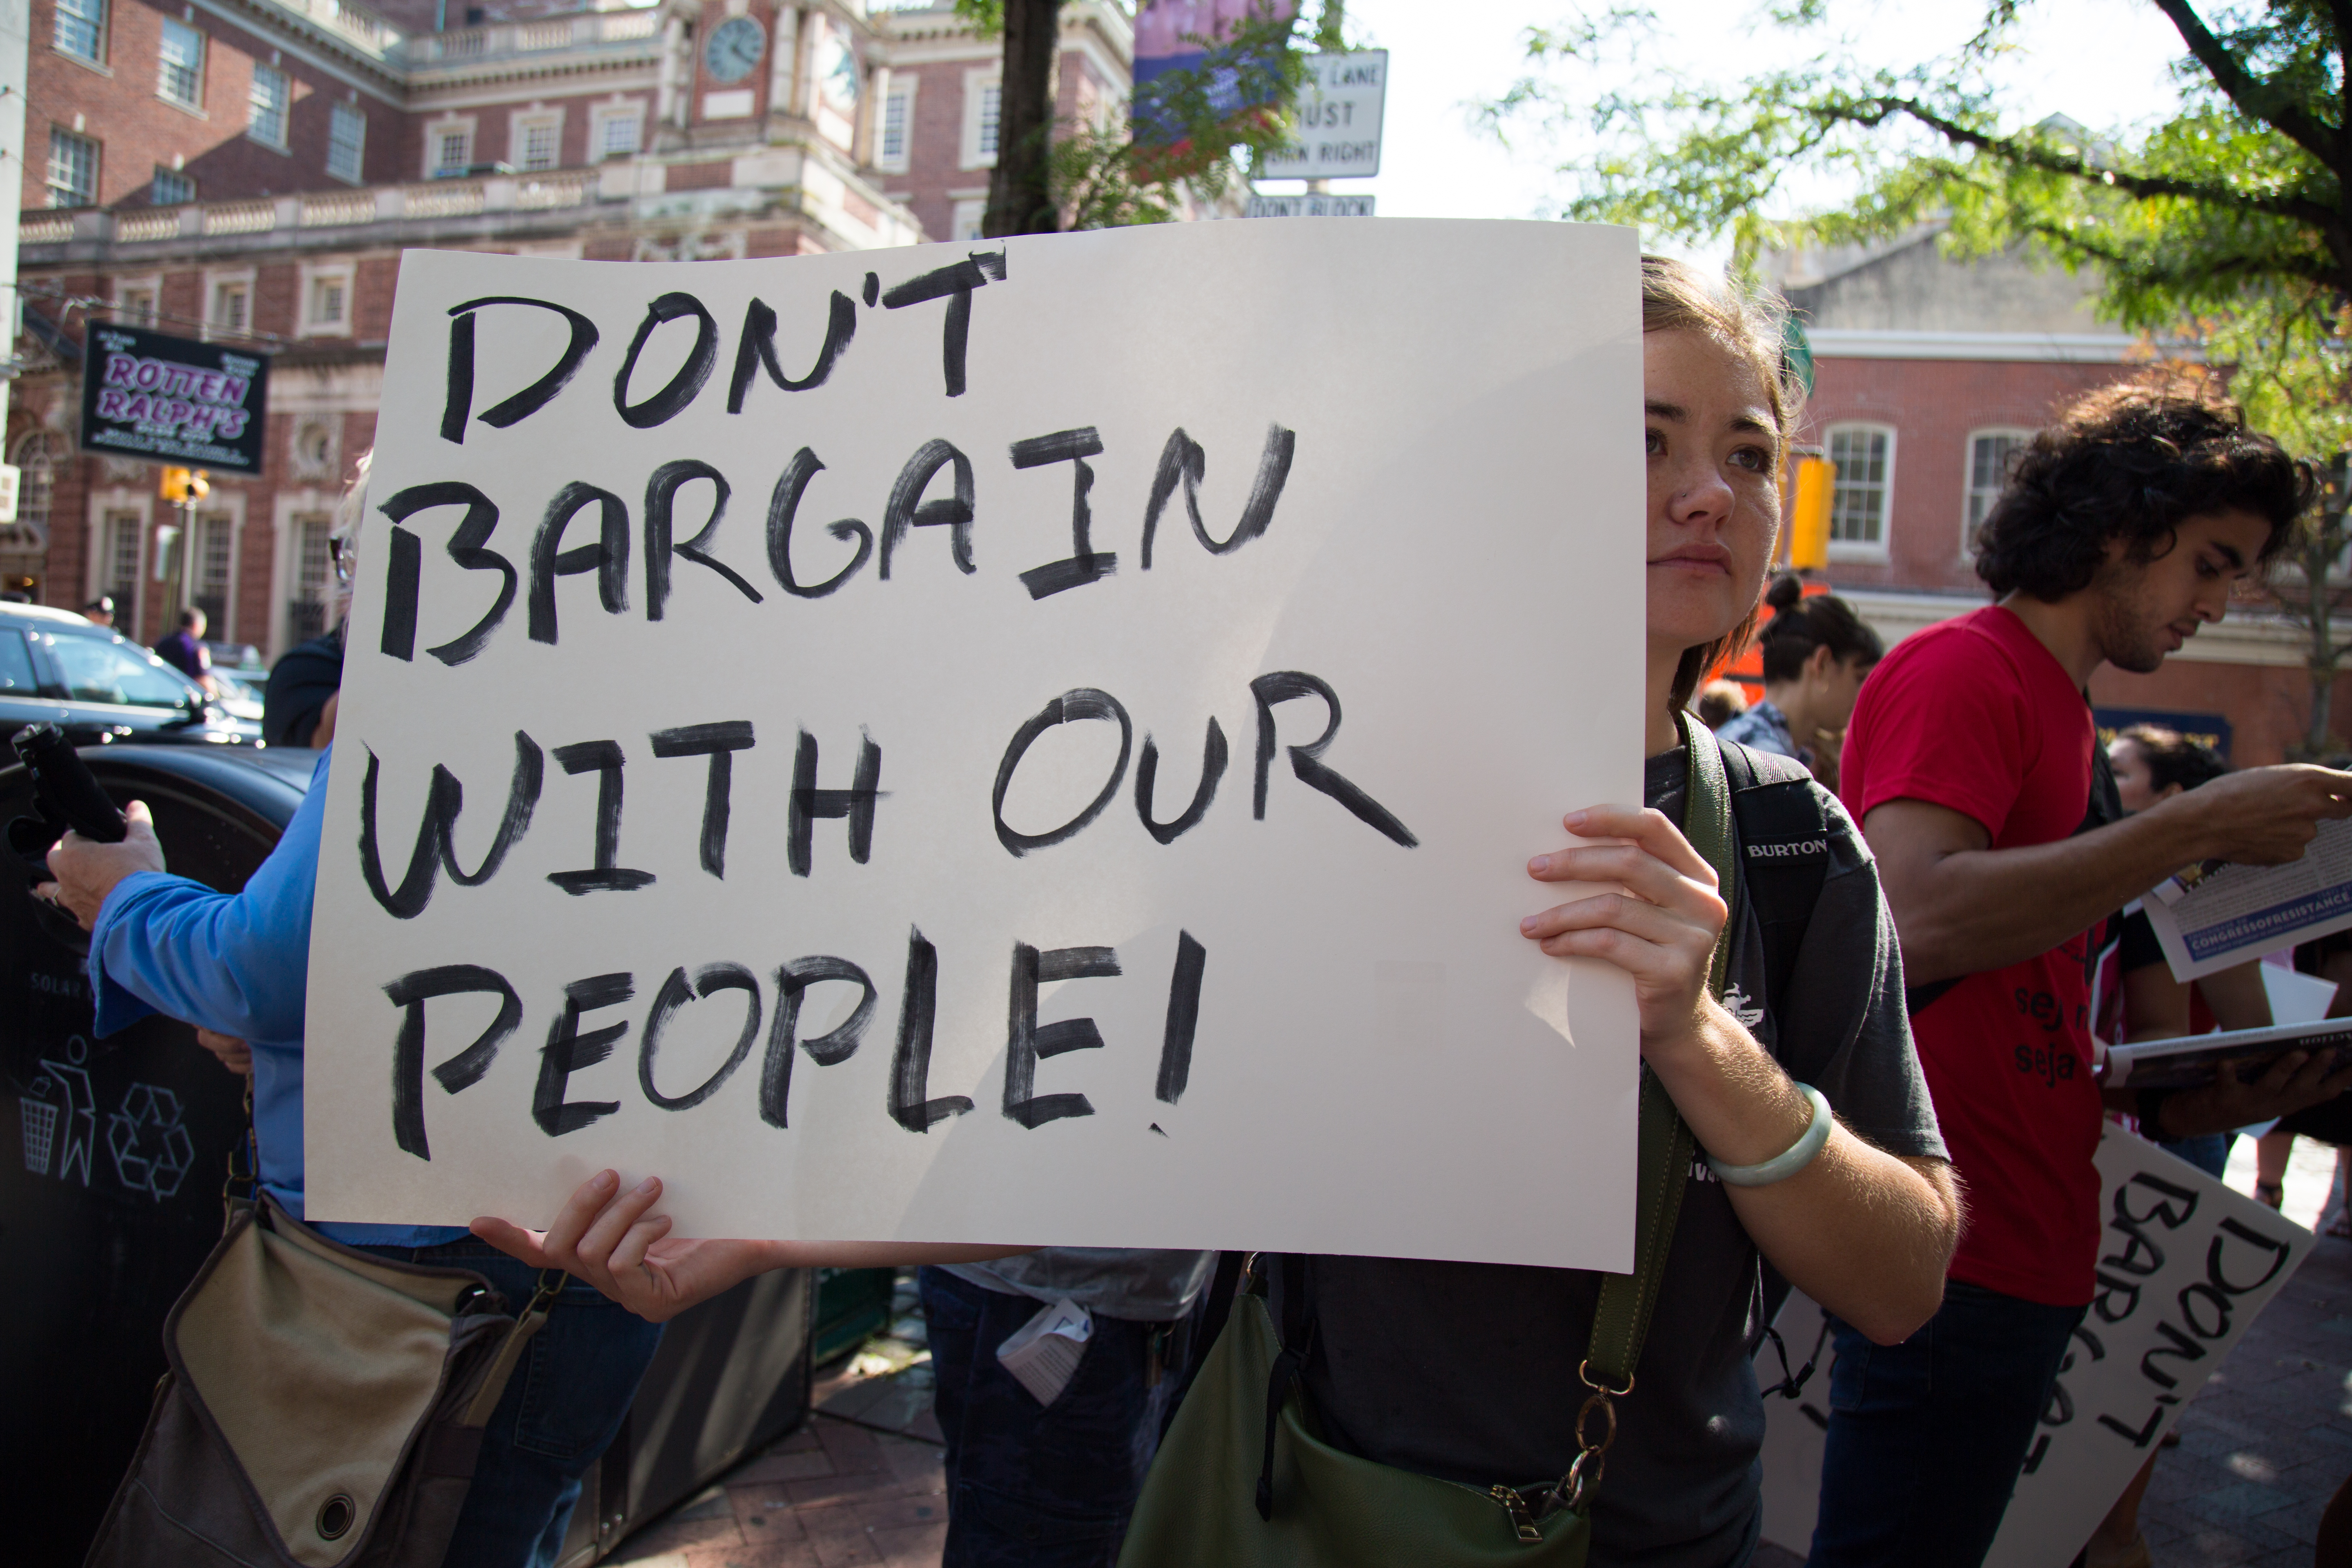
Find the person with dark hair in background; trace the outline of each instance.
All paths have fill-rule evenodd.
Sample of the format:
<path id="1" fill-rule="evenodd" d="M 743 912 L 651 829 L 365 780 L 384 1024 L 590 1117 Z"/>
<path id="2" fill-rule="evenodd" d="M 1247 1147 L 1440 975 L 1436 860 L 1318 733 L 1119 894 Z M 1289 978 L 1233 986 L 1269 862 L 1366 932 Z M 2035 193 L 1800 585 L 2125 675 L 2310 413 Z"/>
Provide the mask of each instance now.
<path id="1" fill-rule="evenodd" d="M 1816 736 L 1845 729 L 1864 679 L 1885 654 L 1881 639 L 1845 602 L 1832 595 L 1802 595 L 1802 582 L 1793 574 L 1782 574 L 1769 586 L 1764 603 L 1775 612 L 1759 634 L 1766 694 L 1764 700 L 1727 722 L 1719 731 L 1722 739 L 1813 764 Z"/>
<path id="2" fill-rule="evenodd" d="M 215 694 L 209 651 L 202 641 L 208 624 L 205 610 L 191 605 L 179 611 L 176 630 L 158 641 L 152 651 L 196 682 L 209 695 Z"/>
<path id="3" fill-rule="evenodd" d="M 2095 1291 L 2101 1182 L 2094 1162 L 2104 1114 L 2088 1015 L 2092 936 L 2113 912 L 2184 866 L 2210 858 L 2273 865 L 2298 858 L 2324 819 L 2352 816 L 2352 775 L 2308 765 L 2247 769 L 2124 816 L 2102 761 L 2084 688 L 2102 663 L 2145 674 L 2226 611 L 2232 586 L 2284 547 L 2315 496 L 2315 476 L 2210 390 L 2131 384 L 2086 394 L 2032 439 L 1976 540 L 1976 567 L 1998 602 L 1906 637 L 1866 681 L 1844 744 L 1844 800 L 1874 852 L 1899 936 L 1913 1027 L 1940 1125 L 1967 1188 L 1969 1214 L 1940 1310 L 1924 1331 L 1890 1348 L 1840 1324 L 1812 1568 L 1977 1564 L 1991 1546 L 2067 1344 Z M 2225 1071 L 2202 1089 L 2137 1097 L 2142 1127 L 2160 1139 L 2221 1131 L 2319 1102 L 2352 1083 L 2305 1052 L 2284 1052 L 2253 1084 Z"/>
<path id="4" fill-rule="evenodd" d="M 1748 704 L 1745 690 L 1737 680 L 1716 679 L 1702 687 L 1694 703 L 1693 710 L 1709 729 L 1719 732 L 1725 725 L 1746 711 Z"/>
<path id="5" fill-rule="evenodd" d="M 110 595 L 102 595 L 86 605 L 82 613 L 85 618 L 94 625 L 110 627 L 113 625 L 115 610 L 114 602 Z"/>

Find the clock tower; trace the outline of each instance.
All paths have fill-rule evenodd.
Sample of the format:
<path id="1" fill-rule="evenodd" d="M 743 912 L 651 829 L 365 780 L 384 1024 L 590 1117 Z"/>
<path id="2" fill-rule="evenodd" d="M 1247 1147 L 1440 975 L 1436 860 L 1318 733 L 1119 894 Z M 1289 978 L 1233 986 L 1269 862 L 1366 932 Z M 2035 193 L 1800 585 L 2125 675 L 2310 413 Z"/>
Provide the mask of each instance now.
<path id="1" fill-rule="evenodd" d="M 688 87 L 682 117 L 691 145 L 723 145 L 737 142 L 792 142 L 814 137 L 857 163 L 867 151 L 862 144 L 874 44 L 871 25 L 838 0 L 795 5 L 781 0 L 702 0 L 690 37 L 671 68 Z"/>

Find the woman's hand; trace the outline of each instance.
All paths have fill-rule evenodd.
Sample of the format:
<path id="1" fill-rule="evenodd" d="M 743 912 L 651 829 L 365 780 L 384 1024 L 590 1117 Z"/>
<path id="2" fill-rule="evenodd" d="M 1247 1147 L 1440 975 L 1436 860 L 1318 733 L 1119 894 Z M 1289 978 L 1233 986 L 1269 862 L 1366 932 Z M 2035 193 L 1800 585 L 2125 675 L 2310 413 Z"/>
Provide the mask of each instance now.
<path id="1" fill-rule="evenodd" d="M 1578 837 L 1622 841 L 1574 847 L 1534 858 L 1528 873 L 1538 881 L 1597 884 L 1620 888 L 1555 907 L 1522 921 L 1521 932 L 1554 956 L 1588 956 L 1611 962 L 1633 977 L 1639 1004 L 1643 1049 L 1677 1043 L 1696 1035 L 1706 1005 L 1712 952 L 1728 913 L 1712 868 L 1662 812 L 1606 805 L 1568 814 L 1562 823 Z"/>
<path id="2" fill-rule="evenodd" d="M 250 1077 L 252 1072 L 252 1059 L 249 1047 L 247 1041 L 197 1026 L 194 1029 L 198 1045 L 215 1057 L 224 1068 L 235 1074 Z"/>
<path id="3" fill-rule="evenodd" d="M 615 1173 L 606 1169 L 578 1187 L 548 1231 L 537 1234 L 497 1217 L 477 1217 L 470 1228 L 478 1237 L 532 1267 L 559 1268 L 588 1282 L 625 1308 L 651 1321 L 661 1322 L 780 1263 L 772 1243 L 743 1240 L 670 1239 L 667 1215 L 646 1216 L 663 1192 L 659 1179 L 650 1177 L 624 1194 Z"/>

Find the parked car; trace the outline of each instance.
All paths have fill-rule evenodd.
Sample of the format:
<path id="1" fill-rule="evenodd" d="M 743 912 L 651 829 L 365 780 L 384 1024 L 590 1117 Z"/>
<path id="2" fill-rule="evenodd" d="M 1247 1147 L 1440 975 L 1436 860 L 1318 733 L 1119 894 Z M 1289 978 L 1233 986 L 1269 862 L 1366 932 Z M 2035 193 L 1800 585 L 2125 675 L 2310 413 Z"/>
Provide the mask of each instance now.
<path id="1" fill-rule="evenodd" d="M 26 724 L 45 721 L 57 723 L 78 746 L 123 741 L 260 746 L 260 724 L 234 716 L 193 681 L 139 645 L 69 612 L 45 606 L 0 604 L 0 734 L 10 734 Z"/>

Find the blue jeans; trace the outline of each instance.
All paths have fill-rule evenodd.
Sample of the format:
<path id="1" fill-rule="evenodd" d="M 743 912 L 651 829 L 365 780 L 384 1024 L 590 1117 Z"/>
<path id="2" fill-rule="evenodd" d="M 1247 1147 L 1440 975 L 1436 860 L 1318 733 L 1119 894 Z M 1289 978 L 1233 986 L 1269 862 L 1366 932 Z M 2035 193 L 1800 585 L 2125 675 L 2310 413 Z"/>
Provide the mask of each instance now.
<path id="1" fill-rule="evenodd" d="M 1069 1384 L 1051 1406 L 1042 1405 L 998 1362 L 995 1350 L 1044 1305 L 1029 1297 L 984 1289 L 937 1268 L 924 1268 L 919 1274 L 936 1379 L 935 1410 L 943 1435 L 950 1521 L 942 1568 L 1111 1568 L 1156 1447 L 1182 1369 L 1186 1326 L 1094 1316 L 1092 1334 Z"/>
<path id="2" fill-rule="evenodd" d="M 2234 1132 L 2221 1132 L 2196 1136 L 2187 1139 L 2159 1142 L 2158 1147 L 2185 1161 L 2217 1180 L 2224 1178 L 2231 1149 L 2236 1136 Z"/>
<path id="3" fill-rule="evenodd" d="M 568 1280 L 513 1374 L 487 1427 L 472 1482 L 443 1568 L 550 1568 L 556 1559 L 586 1470 L 614 1438 L 661 1337 L 661 1328 L 629 1312 L 584 1282 Z M 536 1289 L 537 1271 L 479 1241 L 465 1240 L 422 1247 L 369 1247 L 361 1249 L 397 1262 L 464 1268 L 483 1275 L 505 1299 L 508 1311 L 520 1311 Z"/>
<path id="4" fill-rule="evenodd" d="M 1830 1384 L 1831 1409 L 1819 1512 L 1808 1568 L 1977 1568 L 1993 1542 L 2072 1334 L 2086 1309 L 2031 1302 L 1958 1281 L 1948 1281 L 1943 1306 L 1927 1326 L 1898 1346 L 1879 1346 L 1833 1319 L 1836 1356 Z"/>

